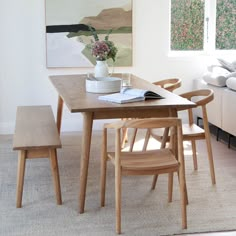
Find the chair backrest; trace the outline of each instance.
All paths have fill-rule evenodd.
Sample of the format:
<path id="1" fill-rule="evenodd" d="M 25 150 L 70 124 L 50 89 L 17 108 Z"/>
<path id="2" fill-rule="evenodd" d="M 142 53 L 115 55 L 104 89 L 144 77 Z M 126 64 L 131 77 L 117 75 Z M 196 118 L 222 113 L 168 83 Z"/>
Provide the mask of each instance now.
<path id="1" fill-rule="evenodd" d="M 202 111 L 202 118 L 208 120 L 207 115 L 206 105 L 214 99 L 214 94 L 213 90 L 209 89 L 198 89 L 200 90 L 196 90 L 181 94 L 182 97 L 194 102 L 197 106 L 194 108 L 188 109 L 189 117 L 189 123 L 191 124 L 194 122 L 193 117 L 193 109 L 198 108 L 196 107 L 201 107 Z"/>
<path id="2" fill-rule="evenodd" d="M 108 124 L 105 125 L 105 128 L 113 128 L 117 130 L 116 134 L 116 138 L 117 144 L 116 142 L 116 147 L 119 151 L 121 148 L 121 142 L 120 140 L 121 134 L 122 129 L 126 128 L 141 129 L 151 129 L 166 128 L 170 128 L 170 135 L 172 139 L 176 140 L 177 137 L 177 142 L 173 142 L 175 143 L 175 145 L 181 146 L 182 144 L 182 123 L 181 119 L 177 118 L 172 118 L 166 117 L 164 118 L 156 118 L 140 119 L 122 120 L 114 123 Z M 173 153 L 177 153 L 177 149 L 176 151 L 177 146 L 169 147 L 173 152 Z"/>
<path id="3" fill-rule="evenodd" d="M 181 86 L 182 80 L 178 78 L 168 78 L 170 79 L 166 79 L 154 82 L 153 84 L 160 86 L 165 89 L 171 92 L 173 92 L 173 91 Z"/>

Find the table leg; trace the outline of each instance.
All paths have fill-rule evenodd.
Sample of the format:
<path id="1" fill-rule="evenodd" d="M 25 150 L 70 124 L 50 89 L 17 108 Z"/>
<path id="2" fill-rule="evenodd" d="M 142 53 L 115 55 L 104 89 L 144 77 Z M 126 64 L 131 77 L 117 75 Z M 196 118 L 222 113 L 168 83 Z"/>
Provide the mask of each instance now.
<path id="1" fill-rule="evenodd" d="M 79 199 L 80 213 L 84 213 L 85 204 L 86 188 L 87 182 L 88 170 L 90 151 L 91 139 L 92 133 L 93 117 L 93 113 L 91 112 L 84 112 L 83 115 L 83 133 L 81 151 L 81 159 L 80 178 L 80 184 Z"/>
<path id="2" fill-rule="evenodd" d="M 57 125 L 58 131 L 60 134 L 61 128 L 61 121 L 62 117 L 63 105 L 63 100 L 59 95 L 58 99 L 57 114 Z"/>

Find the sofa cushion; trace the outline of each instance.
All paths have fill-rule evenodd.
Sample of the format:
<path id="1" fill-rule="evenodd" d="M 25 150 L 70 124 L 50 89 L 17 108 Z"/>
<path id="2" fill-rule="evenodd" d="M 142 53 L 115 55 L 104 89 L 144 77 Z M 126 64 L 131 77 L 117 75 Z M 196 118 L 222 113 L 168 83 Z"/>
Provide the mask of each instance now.
<path id="1" fill-rule="evenodd" d="M 218 60 L 223 67 L 224 68 L 231 72 L 232 72 L 236 71 L 235 62 L 233 62 L 231 63 L 223 59 L 221 59 L 219 58 Z"/>
<path id="2" fill-rule="evenodd" d="M 226 84 L 229 89 L 236 91 L 236 77 L 231 77 L 227 79 Z"/>
<path id="3" fill-rule="evenodd" d="M 208 72 L 206 72 L 203 76 L 203 80 L 207 83 L 216 86 L 220 87 L 224 87 L 226 86 L 226 82 L 229 77 L 236 77 L 236 72 L 230 72 L 226 69 L 222 67 L 215 65 L 211 65 L 213 66 L 208 67 Z"/>
<path id="4" fill-rule="evenodd" d="M 206 83 L 216 86 L 220 87 L 224 87 L 226 86 L 226 82 L 227 78 L 226 75 L 221 75 L 209 72 L 208 72 L 203 75 L 203 79 Z"/>
<path id="5" fill-rule="evenodd" d="M 228 78 L 232 77 L 236 77 L 236 72 L 231 72 L 233 73 L 229 73 L 226 77 Z"/>

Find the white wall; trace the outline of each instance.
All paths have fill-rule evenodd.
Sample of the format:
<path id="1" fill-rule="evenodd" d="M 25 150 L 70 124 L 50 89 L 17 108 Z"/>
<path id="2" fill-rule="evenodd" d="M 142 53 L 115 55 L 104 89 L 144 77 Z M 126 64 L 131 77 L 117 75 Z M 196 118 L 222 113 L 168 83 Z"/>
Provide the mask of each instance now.
<path id="1" fill-rule="evenodd" d="M 45 6 L 43 0 L 1 0 L 0 15 L 0 27 L 1 31 L 0 44 L 0 134 L 14 133 L 16 107 L 20 105 L 34 105 L 47 104 L 52 105 L 55 113 L 57 102 L 57 95 L 48 78 L 48 75 L 57 74 L 85 73 L 87 69 L 46 69 L 45 24 Z M 168 11 L 168 0 L 133 0 L 133 10 L 134 14 L 133 21 L 134 38 L 133 39 L 134 59 L 132 68 L 116 68 L 115 73 L 124 70 L 129 71 L 147 80 L 153 81 L 169 77 L 180 77 L 183 81 L 183 85 L 179 92 L 190 90 L 192 86 L 192 80 L 200 76 L 205 68 L 204 62 L 201 57 L 178 58 L 168 57 L 168 26 L 169 22 Z M 70 114 L 65 107 L 62 126 L 62 131 L 77 130 L 81 129 L 81 114 Z M 100 128 L 99 123 L 97 121 L 94 128 Z"/>

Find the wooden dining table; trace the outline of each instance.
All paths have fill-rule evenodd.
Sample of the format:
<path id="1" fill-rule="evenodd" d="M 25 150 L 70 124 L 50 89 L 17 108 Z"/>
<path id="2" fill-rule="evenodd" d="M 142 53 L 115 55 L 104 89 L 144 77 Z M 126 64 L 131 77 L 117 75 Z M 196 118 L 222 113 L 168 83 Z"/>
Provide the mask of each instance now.
<path id="1" fill-rule="evenodd" d="M 48 77 L 58 93 L 57 122 L 58 131 L 60 132 L 62 119 L 63 104 L 65 104 L 71 113 L 81 113 L 83 116 L 83 128 L 81 152 L 80 183 L 79 196 L 79 212 L 83 213 L 85 208 L 85 204 L 87 180 L 92 132 L 93 121 L 97 119 L 137 118 L 171 117 L 178 117 L 177 111 L 179 110 L 191 108 L 196 106 L 194 103 L 177 95 L 157 86 L 146 80 L 132 74 L 131 77 L 131 87 L 154 91 L 165 98 L 163 99 L 149 99 L 144 101 L 121 104 L 98 100 L 98 96 L 102 94 L 94 93 L 90 93 L 86 92 L 86 86 L 85 81 L 88 75 L 82 74 L 78 74 L 76 75 L 60 75 L 50 76 Z M 111 76 L 121 78 L 121 74 L 114 74 Z"/>

